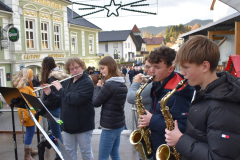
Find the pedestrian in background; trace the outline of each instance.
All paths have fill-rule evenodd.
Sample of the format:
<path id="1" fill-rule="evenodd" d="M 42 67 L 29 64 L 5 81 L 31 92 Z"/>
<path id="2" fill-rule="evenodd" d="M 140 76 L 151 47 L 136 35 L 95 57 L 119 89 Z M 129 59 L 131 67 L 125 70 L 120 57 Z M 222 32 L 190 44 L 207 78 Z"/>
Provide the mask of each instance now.
<path id="1" fill-rule="evenodd" d="M 99 148 L 99 153 L 98 160 L 108 160 L 110 155 L 113 160 L 120 160 L 119 149 L 121 132 L 123 131 L 125 124 L 124 105 L 126 100 L 127 88 L 125 84 L 124 78 L 119 76 L 117 65 L 115 61 L 112 57 L 108 56 L 100 60 L 99 64 L 100 72 L 105 75 L 103 82 L 100 79 L 94 91 L 93 99 L 93 103 L 94 107 L 98 107 L 102 106 L 101 111 L 100 125 L 102 126 L 102 131 L 100 139 Z"/>

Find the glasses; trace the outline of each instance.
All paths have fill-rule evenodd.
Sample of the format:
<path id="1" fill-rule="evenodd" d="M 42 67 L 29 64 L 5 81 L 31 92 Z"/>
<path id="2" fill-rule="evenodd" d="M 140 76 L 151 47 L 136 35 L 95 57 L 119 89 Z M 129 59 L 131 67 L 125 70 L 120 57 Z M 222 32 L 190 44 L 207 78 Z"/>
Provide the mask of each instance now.
<path id="1" fill-rule="evenodd" d="M 70 71 L 78 70 L 77 69 L 81 66 L 75 66 L 74 68 L 70 68 Z"/>

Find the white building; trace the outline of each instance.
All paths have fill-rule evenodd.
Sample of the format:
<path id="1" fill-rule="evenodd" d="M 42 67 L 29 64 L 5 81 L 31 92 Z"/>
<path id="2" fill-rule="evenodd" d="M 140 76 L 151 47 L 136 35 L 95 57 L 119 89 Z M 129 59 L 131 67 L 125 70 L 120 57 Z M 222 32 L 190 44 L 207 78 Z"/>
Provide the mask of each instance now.
<path id="1" fill-rule="evenodd" d="M 111 56 L 116 59 L 122 59 L 125 61 L 133 61 L 136 55 L 136 46 L 135 41 L 136 41 L 133 34 L 131 30 L 122 30 L 120 31 L 107 31 L 99 32 L 99 53 Z M 114 57 L 114 55 L 118 54 L 118 58 Z"/>

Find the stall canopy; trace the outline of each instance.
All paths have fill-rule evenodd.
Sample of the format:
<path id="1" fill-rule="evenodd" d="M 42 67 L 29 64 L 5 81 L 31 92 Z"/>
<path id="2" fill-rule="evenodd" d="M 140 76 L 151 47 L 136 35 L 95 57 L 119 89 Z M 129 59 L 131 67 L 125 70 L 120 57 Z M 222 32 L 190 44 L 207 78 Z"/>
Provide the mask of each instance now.
<path id="1" fill-rule="evenodd" d="M 229 55 L 229 60 L 227 65 L 225 69 L 225 71 L 229 72 L 233 75 L 237 77 L 240 77 L 240 55 L 231 55 L 230 57 Z"/>
<path id="2" fill-rule="evenodd" d="M 222 2 L 226 4 L 240 12 L 240 1 L 238 0 L 219 0 Z"/>

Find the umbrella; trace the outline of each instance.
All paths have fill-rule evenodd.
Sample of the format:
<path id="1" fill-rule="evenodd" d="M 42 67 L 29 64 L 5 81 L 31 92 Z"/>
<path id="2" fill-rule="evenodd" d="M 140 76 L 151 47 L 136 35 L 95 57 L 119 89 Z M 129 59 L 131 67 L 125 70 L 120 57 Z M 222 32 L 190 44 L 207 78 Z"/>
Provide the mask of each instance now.
<path id="1" fill-rule="evenodd" d="M 226 65 L 225 71 L 227 71 L 231 73 L 233 75 L 237 77 L 240 77 L 240 55 L 231 55 L 230 54 L 229 59 L 227 66 Z"/>
<path id="2" fill-rule="evenodd" d="M 226 4 L 235 9 L 239 12 L 240 12 L 240 1 L 238 0 L 218 0 Z"/>

